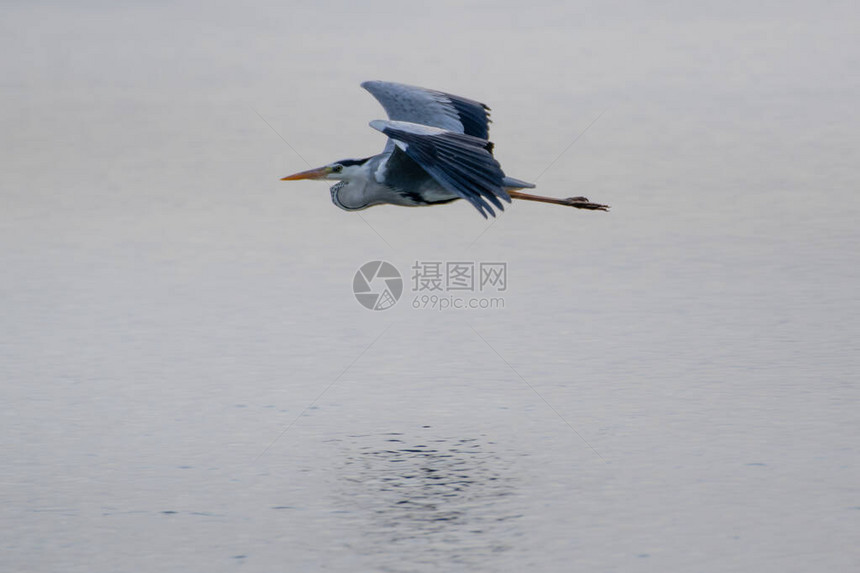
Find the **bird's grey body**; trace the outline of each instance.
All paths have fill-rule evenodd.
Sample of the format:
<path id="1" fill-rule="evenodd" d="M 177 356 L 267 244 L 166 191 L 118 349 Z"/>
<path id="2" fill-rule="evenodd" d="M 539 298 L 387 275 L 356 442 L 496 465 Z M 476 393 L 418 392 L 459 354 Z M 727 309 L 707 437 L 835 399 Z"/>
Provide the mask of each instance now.
<path id="1" fill-rule="evenodd" d="M 379 155 L 359 160 L 343 160 L 317 169 L 299 173 L 283 179 L 334 179 L 339 181 L 330 190 L 333 203 L 341 209 L 353 211 L 381 204 L 416 206 L 443 204 L 459 199 L 468 200 L 484 217 L 496 215 L 493 207 L 504 210 L 502 201 L 510 202 L 512 197 L 605 210 L 605 206 L 589 203 L 583 198 L 560 200 L 518 193 L 516 189 L 533 188 L 533 184 L 506 176 L 492 154 L 493 145 L 489 140 L 489 108 L 479 102 L 433 90 L 389 82 L 372 81 L 361 83 L 382 105 L 389 117 L 388 121 L 375 119 L 369 125 L 389 137 L 384 150 Z"/>
<path id="2" fill-rule="evenodd" d="M 379 204 L 390 204 L 404 206 L 423 206 L 451 202 L 461 197 L 445 189 L 422 168 L 402 152 L 396 150 L 369 158 L 360 168 L 365 176 L 339 181 L 330 188 L 333 203 L 341 209 L 352 211 L 364 209 Z"/>

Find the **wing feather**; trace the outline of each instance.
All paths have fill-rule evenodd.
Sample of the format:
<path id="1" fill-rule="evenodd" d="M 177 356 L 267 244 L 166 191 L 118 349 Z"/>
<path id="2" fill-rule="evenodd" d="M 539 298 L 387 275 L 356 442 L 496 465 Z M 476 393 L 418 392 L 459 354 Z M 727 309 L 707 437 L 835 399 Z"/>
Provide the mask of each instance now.
<path id="1" fill-rule="evenodd" d="M 494 206 L 500 210 L 505 210 L 501 201 L 512 201 L 503 186 L 504 174 L 499 164 L 488 150 L 490 146 L 486 140 L 466 134 L 436 127 L 400 121 L 375 120 L 369 124 L 389 137 L 391 142 L 419 165 L 445 189 L 467 200 L 486 218 L 487 214 L 495 216 Z"/>
<path id="2" fill-rule="evenodd" d="M 378 81 L 366 81 L 360 85 L 367 90 L 378 100 L 385 110 L 390 120 L 407 122 L 435 127 L 453 132 L 474 136 L 485 140 L 489 138 L 489 109 L 486 105 L 476 101 L 438 91 L 398 83 Z"/>

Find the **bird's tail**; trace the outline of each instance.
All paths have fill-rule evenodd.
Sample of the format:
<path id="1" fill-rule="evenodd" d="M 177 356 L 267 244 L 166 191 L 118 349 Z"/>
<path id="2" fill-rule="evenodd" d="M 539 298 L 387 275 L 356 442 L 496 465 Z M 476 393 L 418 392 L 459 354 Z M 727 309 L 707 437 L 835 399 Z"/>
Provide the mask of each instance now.
<path id="1" fill-rule="evenodd" d="M 516 179 L 511 177 L 505 176 L 502 182 L 503 187 L 507 190 L 511 190 L 529 188 L 535 188 L 535 184 Z"/>

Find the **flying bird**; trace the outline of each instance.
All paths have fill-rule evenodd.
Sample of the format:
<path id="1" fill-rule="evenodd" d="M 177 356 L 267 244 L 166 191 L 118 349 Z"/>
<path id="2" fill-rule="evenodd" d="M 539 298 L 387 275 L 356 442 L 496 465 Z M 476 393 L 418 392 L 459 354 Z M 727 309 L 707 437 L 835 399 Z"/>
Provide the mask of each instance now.
<path id="1" fill-rule="evenodd" d="M 285 181 L 309 179 L 338 181 L 330 189 L 332 202 L 339 208 L 349 211 L 361 210 L 379 204 L 418 206 L 446 204 L 462 198 L 473 205 L 484 217 L 497 215 L 492 207 L 504 210 L 502 201 L 510 203 L 512 198 L 569 206 L 582 209 L 607 211 L 609 206 L 591 202 L 585 196 L 562 199 L 524 193 L 519 189 L 534 188 L 534 184 L 506 176 L 493 154 L 493 143 L 489 141 L 489 108 L 484 104 L 465 98 L 433 90 L 391 82 L 367 81 L 360 85 L 378 99 L 390 119 L 370 121 L 370 126 L 387 136 L 388 140 L 381 154 L 361 159 L 346 159 L 281 178 Z"/>

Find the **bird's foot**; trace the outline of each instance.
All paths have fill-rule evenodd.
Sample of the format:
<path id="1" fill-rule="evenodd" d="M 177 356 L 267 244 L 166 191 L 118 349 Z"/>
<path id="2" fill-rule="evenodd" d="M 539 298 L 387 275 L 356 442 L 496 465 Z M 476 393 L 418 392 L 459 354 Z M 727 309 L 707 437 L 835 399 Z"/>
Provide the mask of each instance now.
<path id="1" fill-rule="evenodd" d="M 608 211 L 610 207 L 606 205 L 590 202 L 586 197 L 579 196 L 563 199 L 564 204 L 570 206 L 581 209 L 595 210 Z"/>

